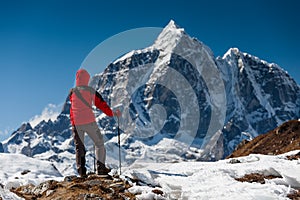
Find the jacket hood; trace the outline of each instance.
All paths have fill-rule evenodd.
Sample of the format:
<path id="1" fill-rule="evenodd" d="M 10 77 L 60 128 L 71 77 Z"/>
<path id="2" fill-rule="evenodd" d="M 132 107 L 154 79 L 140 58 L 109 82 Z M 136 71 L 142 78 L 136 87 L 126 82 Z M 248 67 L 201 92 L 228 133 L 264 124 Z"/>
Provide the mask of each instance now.
<path id="1" fill-rule="evenodd" d="M 88 72 L 84 69 L 79 69 L 76 74 L 76 86 L 87 86 L 89 82 L 90 76 Z"/>

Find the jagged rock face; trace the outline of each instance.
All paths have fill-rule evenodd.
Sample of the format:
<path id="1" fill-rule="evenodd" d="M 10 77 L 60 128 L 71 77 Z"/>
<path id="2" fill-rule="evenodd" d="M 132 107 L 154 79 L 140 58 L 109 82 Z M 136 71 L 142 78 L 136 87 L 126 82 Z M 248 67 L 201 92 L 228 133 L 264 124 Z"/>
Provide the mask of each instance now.
<path id="1" fill-rule="evenodd" d="M 210 49 L 202 43 L 190 37 L 180 28 L 171 21 L 152 46 L 145 49 L 130 52 L 109 65 L 103 73 L 93 77 L 90 84 L 99 91 L 112 107 L 121 109 L 123 114 L 119 124 L 123 135 L 122 146 L 126 159 L 131 162 L 143 156 L 158 157 L 167 152 L 173 153 L 177 159 L 191 157 L 200 160 L 218 160 L 230 154 L 243 139 L 251 139 L 276 127 L 285 121 L 300 118 L 300 88 L 294 80 L 283 70 L 275 64 L 270 64 L 258 58 L 242 52 L 237 49 L 231 49 L 222 57 L 215 58 Z M 25 125 L 12 134 L 11 138 L 2 144 L 5 152 L 19 152 L 31 156 L 35 156 L 48 151 L 58 154 L 64 151 L 74 152 L 74 147 L 72 143 L 69 118 L 69 102 L 56 121 L 42 122 L 34 128 Z M 104 130 L 108 150 L 116 143 L 116 121 L 104 116 L 100 113 L 96 113 L 98 124 Z M 164 138 L 176 140 L 185 144 L 175 149 L 165 144 Z M 185 154 L 191 145 L 203 150 L 192 156 Z M 48 157 L 60 162 L 63 157 L 57 156 Z M 147 150 L 146 146 L 156 148 L 156 150 Z M 66 140 L 69 145 L 64 145 Z"/>
<path id="2" fill-rule="evenodd" d="M 260 134 L 265 133 L 288 120 L 299 118 L 299 108 L 300 91 L 299 87 L 291 77 L 276 64 L 270 64 L 246 53 L 240 52 L 237 48 L 229 50 L 222 58 L 217 58 L 218 66 L 223 71 L 227 95 L 227 123 L 223 130 L 225 144 L 229 144 L 225 150 L 225 155 L 230 154 L 234 149 L 236 145 L 244 139 L 248 139 L 253 138 Z"/>

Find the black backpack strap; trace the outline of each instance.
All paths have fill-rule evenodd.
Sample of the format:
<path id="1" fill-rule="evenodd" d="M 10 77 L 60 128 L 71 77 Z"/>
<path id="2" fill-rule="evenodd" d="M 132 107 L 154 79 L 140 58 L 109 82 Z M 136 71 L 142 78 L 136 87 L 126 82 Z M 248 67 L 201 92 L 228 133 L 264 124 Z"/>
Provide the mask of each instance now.
<path id="1" fill-rule="evenodd" d="M 72 88 L 71 91 L 72 93 L 70 94 L 74 93 L 85 105 L 93 110 L 93 108 L 84 98 L 81 94 L 78 87 L 74 87 L 76 88 Z"/>

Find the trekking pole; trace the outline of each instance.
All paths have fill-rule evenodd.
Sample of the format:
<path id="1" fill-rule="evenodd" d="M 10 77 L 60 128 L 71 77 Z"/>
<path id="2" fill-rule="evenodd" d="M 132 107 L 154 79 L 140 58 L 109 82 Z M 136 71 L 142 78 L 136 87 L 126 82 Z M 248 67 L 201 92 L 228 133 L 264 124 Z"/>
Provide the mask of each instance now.
<path id="1" fill-rule="evenodd" d="M 117 116 L 117 123 L 118 135 L 118 139 L 119 153 L 119 162 L 120 176 L 121 174 L 121 150 L 120 139 L 120 135 L 119 120 L 119 116 Z"/>
<path id="2" fill-rule="evenodd" d="M 93 155 L 94 165 L 94 174 L 96 174 L 96 160 L 95 155 L 96 157 L 95 152 L 95 144 L 93 145 L 93 149 L 94 157 Z"/>

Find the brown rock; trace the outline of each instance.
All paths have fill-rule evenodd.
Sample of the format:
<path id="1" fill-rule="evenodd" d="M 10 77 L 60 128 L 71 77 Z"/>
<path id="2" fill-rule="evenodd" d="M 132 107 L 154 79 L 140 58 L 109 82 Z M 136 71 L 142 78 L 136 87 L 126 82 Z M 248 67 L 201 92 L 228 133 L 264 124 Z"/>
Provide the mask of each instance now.
<path id="1" fill-rule="evenodd" d="M 266 176 L 262 174 L 256 173 L 250 173 L 252 174 L 247 174 L 240 178 L 236 178 L 235 180 L 242 182 L 247 182 L 251 183 L 256 182 L 258 183 L 265 184 L 265 179 L 270 179 L 279 178 L 283 178 L 280 176 L 274 176 L 272 175 Z"/>
<path id="2" fill-rule="evenodd" d="M 136 199 L 134 194 L 129 193 L 127 189 L 131 187 L 131 186 L 128 182 L 121 179 L 115 179 L 112 177 L 103 177 L 95 175 L 91 175 L 86 178 L 73 177 L 65 177 L 64 181 L 58 182 L 53 180 L 42 183 L 37 186 L 32 185 L 28 185 L 17 188 L 10 190 L 19 196 L 27 200 L 37 199 L 38 200 L 55 200 L 90 199 L 116 199 L 120 200 L 125 199 L 131 200 Z"/>

